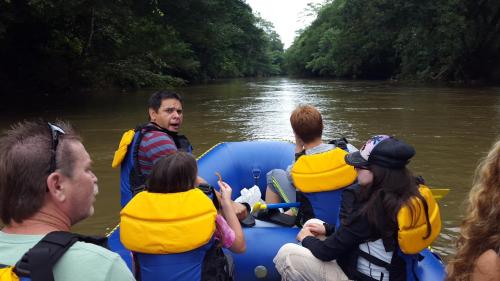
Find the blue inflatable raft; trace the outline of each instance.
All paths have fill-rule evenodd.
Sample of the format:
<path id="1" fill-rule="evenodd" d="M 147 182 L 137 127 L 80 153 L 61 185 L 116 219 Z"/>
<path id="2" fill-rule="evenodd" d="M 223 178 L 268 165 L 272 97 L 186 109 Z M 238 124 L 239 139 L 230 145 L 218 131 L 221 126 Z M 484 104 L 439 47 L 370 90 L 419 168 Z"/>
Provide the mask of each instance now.
<path id="1" fill-rule="evenodd" d="M 198 159 L 199 175 L 212 185 L 217 186 L 217 177 L 214 172 L 220 172 L 224 179 L 233 189 L 233 200 L 240 195 L 240 189 L 249 188 L 255 185 L 259 186 L 261 193 L 265 194 L 267 172 L 276 168 L 284 169 L 293 162 L 294 152 L 294 144 L 284 141 L 248 141 L 246 142 L 235 142 L 221 143 L 210 149 Z M 297 243 L 296 238 L 299 229 L 295 227 L 284 227 L 264 221 L 256 220 L 255 226 L 243 228 L 247 246 L 246 252 L 242 254 L 233 254 L 235 265 L 235 277 L 236 281 L 265 280 L 280 280 L 280 277 L 274 266 L 273 259 L 281 246 L 287 243 Z M 445 280 L 445 271 L 442 262 L 434 253 L 427 249 L 421 252 L 423 259 L 418 263 L 417 274 L 420 280 Z M 109 245 L 112 250 L 120 254 L 130 268 L 132 268 L 132 261 L 130 252 L 121 244 L 119 237 L 119 226 L 109 235 Z"/>

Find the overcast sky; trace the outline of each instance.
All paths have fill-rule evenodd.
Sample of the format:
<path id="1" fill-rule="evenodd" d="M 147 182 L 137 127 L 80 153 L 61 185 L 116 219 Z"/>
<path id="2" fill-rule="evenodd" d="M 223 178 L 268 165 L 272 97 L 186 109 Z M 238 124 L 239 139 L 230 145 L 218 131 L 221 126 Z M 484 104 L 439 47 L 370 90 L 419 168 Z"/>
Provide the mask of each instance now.
<path id="1" fill-rule="evenodd" d="M 260 13 L 261 17 L 273 23 L 276 31 L 280 36 L 286 48 L 290 46 L 295 36 L 295 31 L 301 29 L 309 24 L 315 17 L 307 17 L 304 12 L 308 3 L 323 3 L 325 0 L 245 0 L 251 7 L 254 12 Z"/>

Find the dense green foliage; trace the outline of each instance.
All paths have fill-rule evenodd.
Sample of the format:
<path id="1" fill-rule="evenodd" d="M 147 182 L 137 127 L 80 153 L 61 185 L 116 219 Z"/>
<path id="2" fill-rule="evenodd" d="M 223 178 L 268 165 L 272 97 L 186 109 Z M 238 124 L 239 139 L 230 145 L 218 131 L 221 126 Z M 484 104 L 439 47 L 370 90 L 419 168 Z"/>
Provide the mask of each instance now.
<path id="1" fill-rule="evenodd" d="M 0 0 L 0 90 L 16 89 L 26 91 L 43 92 L 66 91 L 72 88 L 106 86 L 135 87 L 154 87 L 226 77 L 264 76 L 280 74 L 283 57 L 283 46 L 272 26 L 253 14 L 251 8 L 242 0 L 184 0 L 180 1 L 136 0 Z"/>
<path id="2" fill-rule="evenodd" d="M 336 0 L 330 1 L 319 9 L 317 19 L 297 37 L 285 55 L 285 67 L 289 74 L 305 76 L 318 76 L 375 79 L 400 79 L 460 81 L 483 80 L 500 81 L 500 1 L 486 0 L 444 0 L 438 1 L 420 0 Z"/>

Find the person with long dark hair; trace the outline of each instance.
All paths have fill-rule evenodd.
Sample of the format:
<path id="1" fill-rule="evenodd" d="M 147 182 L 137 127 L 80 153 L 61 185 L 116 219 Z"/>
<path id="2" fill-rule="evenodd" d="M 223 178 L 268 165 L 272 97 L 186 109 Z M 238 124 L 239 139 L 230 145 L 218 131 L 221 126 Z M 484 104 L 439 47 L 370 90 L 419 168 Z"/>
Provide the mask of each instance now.
<path id="1" fill-rule="evenodd" d="M 143 265 L 162 264 L 163 269 L 155 273 L 162 280 L 192 280 L 199 279 L 198 273 L 201 273 L 201 280 L 205 280 L 204 276 L 208 274 L 219 274 L 226 275 L 231 274 L 224 265 L 210 273 L 204 269 L 213 267 L 212 261 L 219 259 L 222 254 L 221 246 L 235 253 L 245 252 L 246 246 L 242 229 L 234 211 L 231 196 L 232 190 L 230 186 L 221 180 L 218 182 L 221 192 L 221 201 L 212 199 L 196 186 L 198 168 L 195 158 L 186 152 L 176 152 L 160 159 L 154 165 L 145 191 L 139 193 L 121 210 L 120 233 L 120 239 L 124 246 L 135 253 L 136 264 Z M 142 274 L 148 274 L 148 270 L 136 270 L 136 279 L 149 280 Z M 142 254 L 155 254 L 156 261 L 152 262 L 149 258 L 143 258 Z M 185 259 L 174 254 L 189 253 L 190 257 Z M 200 268 L 201 263 L 202 273 L 189 268 Z M 190 275 L 186 275 L 188 271 L 194 271 Z M 200 256 L 205 258 L 201 259 L 194 258 Z M 218 214 L 219 207 L 222 215 Z"/>
<path id="2" fill-rule="evenodd" d="M 440 231 L 440 221 L 438 208 L 427 187 L 419 189 L 419 184 L 411 172 L 406 166 L 415 153 L 413 147 L 393 137 L 385 135 L 378 135 L 370 138 L 360 151 L 348 154 L 345 158 L 346 162 L 356 168 L 358 184 L 344 190 L 340 215 L 340 225 L 337 230 L 331 225 L 314 220 L 308 221 L 296 237 L 303 245 L 286 244 L 279 251 L 274 260 L 277 269 L 285 280 L 406 280 L 405 260 L 399 255 L 400 251 L 416 253 L 430 244 Z M 401 231 L 411 229 L 418 232 L 420 241 L 407 238 L 409 232 Z M 402 225 L 410 225 L 408 229 Z"/>
<path id="3" fill-rule="evenodd" d="M 486 157 L 482 160 L 477 169 L 472 187 L 467 200 L 468 205 L 466 213 L 467 214 L 462 223 L 460 232 L 457 242 L 457 253 L 450 261 L 447 268 L 448 272 L 447 280 L 459 281 L 500 280 L 500 163 L 500 139 L 493 146 Z"/>

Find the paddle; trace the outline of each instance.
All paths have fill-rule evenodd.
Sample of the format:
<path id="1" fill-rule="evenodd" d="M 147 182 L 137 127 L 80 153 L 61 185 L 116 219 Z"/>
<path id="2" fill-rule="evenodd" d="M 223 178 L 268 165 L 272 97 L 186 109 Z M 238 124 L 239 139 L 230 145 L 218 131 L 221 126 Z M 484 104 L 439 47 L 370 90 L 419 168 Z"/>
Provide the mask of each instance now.
<path id="1" fill-rule="evenodd" d="M 259 212 L 260 210 L 271 209 L 286 208 L 299 207 L 301 203 L 297 202 L 285 203 L 280 203 L 268 204 L 260 202 L 256 202 L 258 203 L 255 203 L 252 209 L 252 212 L 255 213 Z"/>
<path id="2" fill-rule="evenodd" d="M 256 213 L 262 210 L 268 209 L 289 208 L 296 207 L 300 207 L 300 203 L 298 202 L 284 203 L 280 203 L 268 204 L 260 202 L 256 202 L 258 203 L 255 203 L 252 209 L 252 213 Z M 445 197 L 448 193 L 449 193 L 450 189 L 438 188 L 433 188 L 429 190 L 431 190 L 432 194 L 436 201 L 438 201 Z"/>
<path id="3" fill-rule="evenodd" d="M 438 201 L 442 199 L 444 197 L 449 193 L 450 189 L 432 188 L 431 187 L 431 192 L 436 201 Z"/>

